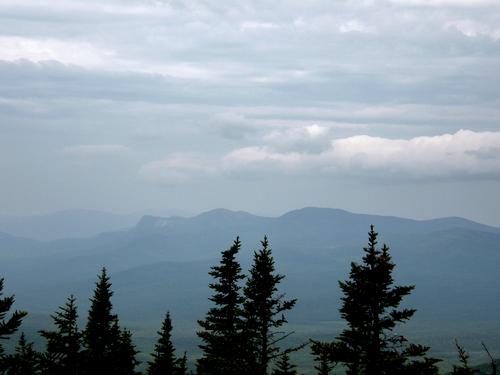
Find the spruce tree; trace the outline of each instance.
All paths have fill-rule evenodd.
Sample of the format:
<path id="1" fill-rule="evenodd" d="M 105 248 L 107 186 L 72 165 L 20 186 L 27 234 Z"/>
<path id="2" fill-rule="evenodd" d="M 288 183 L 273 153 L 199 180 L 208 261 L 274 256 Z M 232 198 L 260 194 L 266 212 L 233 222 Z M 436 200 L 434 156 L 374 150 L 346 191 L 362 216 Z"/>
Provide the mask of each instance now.
<path id="1" fill-rule="evenodd" d="M 259 375 L 266 375 L 270 361 L 280 356 L 283 352 L 276 344 L 290 335 L 276 330 L 287 323 L 284 313 L 292 309 L 296 303 L 296 299 L 286 300 L 284 294 L 278 292 L 278 285 L 285 276 L 275 273 L 275 266 L 274 261 L 267 237 L 263 238 L 260 250 L 254 252 L 254 258 L 244 290 L 244 309 L 245 327 L 244 334 L 246 342 L 246 366 L 252 369 L 252 374 Z"/>
<path id="2" fill-rule="evenodd" d="M 187 354 L 185 351 L 183 355 L 180 359 L 177 360 L 177 375 L 187 375 L 188 372 L 187 367 Z"/>
<path id="3" fill-rule="evenodd" d="M 119 375 L 131 373 L 136 364 L 135 356 L 136 352 L 131 340 L 130 332 L 126 331 L 121 331 L 119 324 L 117 315 L 112 313 L 112 307 L 111 298 L 113 294 L 110 281 L 105 268 L 103 268 L 96 284 L 89 311 L 86 327 L 83 336 L 84 349 L 83 353 L 84 367 L 84 374 L 91 375 L 97 374 L 114 375 Z"/>
<path id="4" fill-rule="evenodd" d="M 312 341 L 311 350 L 314 356 L 315 355 L 314 359 L 316 363 L 314 367 L 318 375 L 329 375 L 335 367 L 337 363 L 331 361 L 330 356 L 330 345 L 325 343 L 317 342 Z"/>
<path id="5" fill-rule="evenodd" d="M 15 301 L 14 296 L 3 297 L 4 279 L 0 277 L 0 340 L 5 340 L 9 338 L 9 336 L 16 332 L 21 324 L 23 318 L 28 314 L 23 311 L 14 311 L 8 320 L 7 315 Z M 0 341 L 0 354 L 3 353 L 3 348 Z"/>
<path id="6" fill-rule="evenodd" d="M 147 372 L 148 375 L 175 375 L 177 367 L 176 364 L 175 349 L 171 341 L 172 323 L 170 313 L 167 312 L 160 331 L 158 332 L 159 338 L 155 346 L 154 353 L 152 353 L 153 361 L 149 362 L 149 366 Z"/>
<path id="7" fill-rule="evenodd" d="M 272 374 L 273 375 L 297 375 L 298 373 L 296 367 L 297 366 L 292 363 L 291 364 L 290 358 L 288 353 L 283 353 L 279 358 L 277 362 L 277 366 L 274 370 Z"/>
<path id="8" fill-rule="evenodd" d="M 15 349 L 15 353 L 6 358 L 6 373 L 10 375 L 35 375 L 40 374 L 40 359 L 39 354 L 33 348 L 33 343 L 26 340 L 24 333 L 22 333 Z"/>
<path id="9" fill-rule="evenodd" d="M 77 324 L 78 315 L 75 296 L 71 295 L 64 306 L 61 306 L 57 312 L 51 316 L 57 329 L 54 331 L 41 331 L 40 333 L 47 341 L 47 346 L 46 351 L 43 357 L 44 367 L 44 373 L 48 375 L 74 375 L 79 373 L 79 369 L 81 365 L 81 344 L 82 334 L 79 330 Z"/>
<path id="10" fill-rule="evenodd" d="M 471 375 L 478 374 L 480 370 L 474 370 L 470 368 L 469 363 L 469 355 L 467 351 L 455 340 L 455 344 L 457 349 L 458 355 L 460 361 L 460 365 L 453 365 L 453 370 L 452 374 L 455 375 Z"/>
<path id="11" fill-rule="evenodd" d="M 229 249 L 222 252 L 222 257 L 219 266 L 212 267 L 209 273 L 215 281 L 208 286 L 215 292 L 209 299 L 215 305 L 210 308 L 204 320 L 199 320 L 198 324 L 203 329 L 197 333 L 203 342 L 200 346 L 203 352 L 202 356 L 197 362 L 197 368 L 198 374 L 209 375 L 240 375 L 244 373 L 241 362 L 242 343 L 241 334 L 243 322 L 242 317 L 242 305 L 243 299 L 240 292 L 241 288 L 240 283 L 244 277 L 241 273 L 241 267 L 236 258 L 241 246 L 238 236 Z"/>
<path id="12" fill-rule="evenodd" d="M 132 334 L 127 328 L 120 331 L 117 322 L 115 322 L 115 328 L 119 331 L 118 335 L 118 339 L 112 346 L 110 355 L 111 359 L 110 361 L 113 365 L 113 374 L 128 375 L 137 375 L 136 367 L 140 363 L 135 359 L 138 353 L 132 340 Z"/>
<path id="13" fill-rule="evenodd" d="M 404 297 L 410 294 L 415 286 L 393 286 L 394 281 L 392 275 L 395 265 L 392 261 L 388 247 L 384 244 L 381 249 L 377 249 L 377 235 L 373 226 L 371 226 L 368 245 L 365 249 L 361 264 L 353 262 L 351 266 L 349 280 L 339 283 L 343 295 L 342 299 L 341 316 L 347 323 L 347 327 L 339 336 L 337 342 L 329 346 L 331 359 L 344 363 L 347 368 L 347 374 L 351 375 L 364 374 L 368 375 L 411 374 L 437 374 L 437 368 L 434 364 L 439 361 L 425 356 L 429 348 L 419 345 L 409 344 L 406 338 L 393 332 L 397 324 L 407 322 L 414 314 L 416 310 L 405 308 L 399 309 L 400 304 Z"/>

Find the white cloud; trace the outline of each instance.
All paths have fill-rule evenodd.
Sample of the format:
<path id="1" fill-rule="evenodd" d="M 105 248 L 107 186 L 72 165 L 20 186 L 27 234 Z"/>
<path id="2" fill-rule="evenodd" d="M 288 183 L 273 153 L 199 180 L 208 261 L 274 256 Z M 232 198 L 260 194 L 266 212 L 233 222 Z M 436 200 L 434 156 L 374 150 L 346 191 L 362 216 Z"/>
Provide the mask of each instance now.
<path id="1" fill-rule="evenodd" d="M 358 20 L 349 20 L 339 24 L 338 27 L 339 32 L 344 33 L 357 32 L 362 33 L 366 33 L 371 32 L 370 28 L 365 25 Z"/>
<path id="2" fill-rule="evenodd" d="M 487 5 L 491 5 L 498 4 L 497 0 L 389 0 L 389 2 L 400 5 L 421 6 L 454 6 L 473 7 Z"/>
<path id="3" fill-rule="evenodd" d="M 14 61 L 24 59 L 34 62 L 49 61 L 57 61 L 66 64 L 73 64 L 91 68 L 104 67 L 114 54 L 114 50 L 100 48 L 87 42 L 67 41 L 52 39 L 39 39 L 11 36 L 0 36 L 0 60 L 9 61 Z"/>
<path id="4" fill-rule="evenodd" d="M 457 20 L 449 21 L 445 23 L 444 28 L 448 30 L 456 30 L 468 37 L 477 37 L 481 36 L 488 37 L 494 40 L 500 40 L 500 27 L 495 28 L 483 23 L 480 23 L 473 20 L 467 19 Z"/>
<path id="5" fill-rule="evenodd" d="M 82 145 L 70 146 L 63 149 L 63 153 L 69 156 L 84 157 L 91 157 L 106 156 L 119 155 L 125 153 L 129 150 L 126 146 L 119 144 L 94 144 L 90 145 Z"/>
<path id="6" fill-rule="evenodd" d="M 269 30 L 278 29 L 280 25 L 270 22 L 269 22 L 247 21 L 241 23 L 240 28 L 241 31 L 250 31 Z"/>
<path id="7" fill-rule="evenodd" d="M 297 126 L 288 126 L 275 129 L 265 134 L 262 139 L 264 143 L 270 145 L 276 149 L 295 150 L 317 150 L 323 148 L 328 145 L 328 138 L 326 136 L 330 129 L 326 126 L 321 126 L 317 124 L 311 124 L 313 125 Z"/>
<path id="8" fill-rule="evenodd" d="M 332 141 L 332 146 L 326 156 L 330 167 L 347 173 L 360 174 L 367 172 L 398 174 L 419 178 L 431 177 L 436 178 L 480 176 L 500 177 L 500 132 L 475 132 L 468 130 L 461 130 L 453 134 L 448 134 L 426 137 L 417 137 L 410 139 L 390 139 L 360 135 Z"/>
<path id="9" fill-rule="evenodd" d="M 233 150 L 220 158 L 210 161 L 200 156 L 195 158 L 178 155 L 163 161 L 153 162 L 142 168 L 141 173 L 147 175 L 149 179 L 167 180 L 171 182 L 184 182 L 195 176 L 220 175 L 237 175 L 258 176 L 271 173 L 300 174 L 329 174 L 365 177 L 412 179 L 435 179 L 500 178 L 500 132 L 476 132 L 468 130 L 461 130 L 453 134 L 417 137 L 409 139 L 393 139 L 361 135 L 331 140 L 329 149 L 317 153 L 289 151 L 280 151 L 268 145 L 245 147 Z"/>
<path id="10" fill-rule="evenodd" d="M 204 178 L 208 176 L 218 174 L 220 167 L 220 162 L 210 160 L 206 157 L 193 153 L 176 153 L 163 160 L 153 161 L 142 166 L 138 174 L 148 181 L 159 184 L 166 185 L 173 185 L 181 183 L 194 178 Z"/>

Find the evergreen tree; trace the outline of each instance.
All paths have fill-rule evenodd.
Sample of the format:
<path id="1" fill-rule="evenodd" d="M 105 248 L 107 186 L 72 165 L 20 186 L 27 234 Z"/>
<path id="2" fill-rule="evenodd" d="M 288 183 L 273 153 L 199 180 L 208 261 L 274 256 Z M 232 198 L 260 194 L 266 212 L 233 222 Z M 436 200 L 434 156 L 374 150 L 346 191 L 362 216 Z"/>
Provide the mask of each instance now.
<path id="1" fill-rule="evenodd" d="M 368 247 L 364 248 L 364 255 L 361 264 L 352 262 L 349 280 L 338 283 L 343 293 L 342 304 L 340 311 L 342 318 L 346 320 L 348 326 L 340 335 L 335 345 L 330 345 L 330 357 L 336 361 L 343 362 L 347 368 L 347 374 L 352 375 L 363 374 L 368 375 L 403 374 L 437 374 L 435 363 L 439 361 L 425 356 L 429 348 L 419 345 L 409 344 L 404 336 L 396 335 L 393 331 L 397 324 L 406 322 L 413 316 L 416 310 L 407 308 L 398 309 L 403 298 L 411 293 L 415 286 L 393 286 L 394 281 L 392 275 L 395 265 L 392 261 L 389 252 L 389 248 L 384 244 L 381 250 L 377 248 L 377 234 L 371 225 Z"/>
<path id="2" fill-rule="evenodd" d="M 14 296 L 3 297 L 4 279 L 0 277 L 0 340 L 5 340 L 9 338 L 9 336 L 16 332 L 21 324 L 23 318 L 28 314 L 23 311 L 14 311 L 8 320 L 7 318 L 7 314 L 11 308 L 15 301 Z M 0 341 L 0 354 L 4 353 L 3 352 L 3 348 Z"/>
<path id="3" fill-rule="evenodd" d="M 177 374 L 180 375 L 186 375 L 188 374 L 187 365 L 187 355 L 185 351 L 183 355 L 177 362 L 178 363 L 177 370 Z"/>
<path id="4" fill-rule="evenodd" d="M 210 274 L 215 280 L 208 286 L 215 292 L 210 299 L 215 305 L 208 312 L 205 319 L 197 322 L 203 330 L 197 333 L 203 342 L 200 346 L 204 355 L 197 361 L 197 369 L 199 374 L 208 375 L 240 375 L 244 373 L 240 359 L 242 350 L 241 330 L 243 325 L 242 318 L 242 305 L 243 299 L 240 292 L 241 288 L 240 283 L 244 277 L 241 273 L 241 267 L 236 258 L 241 246 L 238 236 L 229 249 L 222 252 L 222 258 L 219 266 L 212 267 Z"/>
<path id="5" fill-rule="evenodd" d="M 136 359 L 138 352 L 135 348 L 132 339 L 132 335 L 130 331 L 126 329 L 124 329 L 118 332 L 118 339 L 113 346 L 110 354 L 111 360 L 110 362 L 113 363 L 113 374 L 128 375 L 137 375 L 136 368 L 139 363 Z M 118 323 L 114 322 L 115 329 L 119 330 Z"/>
<path id="6" fill-rule="evenodd" d="M 136 352 L 131 340 L 130 332 L 120 330 L 117 315 L 112 313 L 112 307 L 111 298 L 113 294 L 111 290 L 111 284 L 105 268 L 103 268 L 96 284 L 93 298 L 91 298 L 91 306 L 89 311 L 87 323 L 83 336 L 84 349 L 83 353 L 84 365 L 84 374 L 91 375 L 99 374 L 112 375 L 120 375 L 132 373 L 130 369 L 135 368 L 136 363 L 135 356 Z"/>
<path id="7" fill-rule="evenodd" d="M 148 375 L 174 375 L 176 372 L 176 364 L 175 349 L 171 341 L 172 323 L 170 313 L 167 312 L 160 331 L 158 332 L 159 338 L 155 346 L 154 353 L 152 353 L 153 361 L 149 362 L 149 366 L 147 372 Z"/>
<path id="8" fill-rule="evenodd" d="M 469 355 L 467 351 L 457 342 L 459 341 L 455 341 L 456 349 L 457 347 L 458 356 L 460 361 L 460 365 L 453 365 L 453 370 L 452 374 L 455 375 L 472 375 L 477 374 L 480 372 L 478 370 L 474 370 L 470 368 L 469 363 Z"/>
<path id="9" fill-rule="evenodd" d="M 254 253 L 254 258 L 252 267 L 244 289 L 244 307 L 246 351 L 246 366 L 252 369 L 252 374 L 259 375 L 266 375 L 270 361 L 283 353 L 276 344 L 290 335 L 275 330 L 287 323 L 284 313 L 292 309 L 297 299 L 285 300 L 285 295 L 278 293 L 278 285 L 285 276 L 276 274 L 274 261 L 267 237 L 261 242 L 262 248 Z"/>
<path id="10" fill-rule="evenodd" d="M 35 375 L 40 373 L 39 362 L 39 355 L 33 348 L 33 343 L 27 341 L 25 336 L 23 332 L 20 337 L 17 345 L 14 354 L 6 358 L 6 365 L 7 371 L 5 372 L 9 375 Z"/>
<path id="11" fill-rule="evenodd" d="M 1 340 L 7 340 L 11 335 L 17 331 L 19 327 L 22 323 L 22 319 L 28 314 L 23 311 L 14 311 L 11 316 L 7 320 L 7 315 L 15 301 L 14 296 L 3 297 L 4 279 L 0 277 L 0 374 L 4 372 L 9 364 L 7 364 L 9 357 L 5 357 L 4 349 Z"/>
<path id="12" fill-rule="evenodd" d="M 313 367 L 318 371 L 318 375 L 329 375 L 331 371 L 335 368 L 336 364 L 335 362 L 331 362 L 330 356 L 330 352 L 328 344 L 324 343 L 316 342 L 312 342 L 311 352 L 315 355 L 314 359 L 317 364 Z"/>
<path id="13" fill-rule="evenodd" d="M 78 316 L 76 304 L 76 300 L 72 294 L 63 307 L 62 305 L 52 318 L 57 329 L 54 331 L 41 331 L 41 336 L 47 340 L 47 347 L 46 352 L 43 357 L 44 373 L 48 375 L 74 375 L 80 373 L 81 360 L 81 342 L 82 334 L 78 329 L 77 322 Z"/>
<path id="14" fill-rule="evenodd" d="M 297 375 L 298 373 L 295 365 L 290 362 L 290 358 L 288 354 L 289 353 L 285 353 L 280 356 L 278 360 L 276 369 L 273 371 L 272 375 Z"/>

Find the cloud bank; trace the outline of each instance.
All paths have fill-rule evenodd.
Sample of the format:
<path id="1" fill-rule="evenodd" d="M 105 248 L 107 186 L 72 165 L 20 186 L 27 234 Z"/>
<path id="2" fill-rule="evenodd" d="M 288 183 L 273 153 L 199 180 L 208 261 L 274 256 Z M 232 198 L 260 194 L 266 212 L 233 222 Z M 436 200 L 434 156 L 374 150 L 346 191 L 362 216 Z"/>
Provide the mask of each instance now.
<path id="1" fill-rule="evenodd" d="M 140 173 L 151 181 L 162 183 L 186 182 L 187 179 L 219 175 L 246 175 L 250 178 L 260 178 L 263 174 L 332 175 L 346 175 L 358 177 L 376 177 L 380 179 L 388 178 L 437 179 L 500 178 L 500 132 L 476 132 L 468 130 L 461 130 L 456 133 L 406 139 L 393 139 L 361 135 L 330 140 L 328 148 L 319 152 L 280 151 L 269 145 L 238 148 L 217 159 L 199 156 L 176 155 L 161 161 L 154 161 L 143 166 Z M 306 132 L 320 133 L 317 127 L 302 129 Z M 263 138 L 272 141 L 275 134 Z"/>

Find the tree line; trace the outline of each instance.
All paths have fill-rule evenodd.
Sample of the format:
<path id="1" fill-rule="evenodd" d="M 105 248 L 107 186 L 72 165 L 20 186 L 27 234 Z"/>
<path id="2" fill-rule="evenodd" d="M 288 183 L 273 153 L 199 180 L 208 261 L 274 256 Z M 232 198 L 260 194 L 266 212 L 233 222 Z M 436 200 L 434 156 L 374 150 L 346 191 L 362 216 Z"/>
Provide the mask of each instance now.
<path id="1" fill-rule="evenodd" d="M 371 225 L 361 263 L 351 262 L 348 280 L 338 282 L 342 293 L 340 313 L 347 326 L 333 342 L 311 341 L 295 347 L 284 346 L 287 338 L 293 333 L 283 330 L 287 322 L 286 313 L 294 309 L 297 299 L 289 299 L 278 288 L 285 275 L 278 274 L 267 236 L 262 239 L 260 249 L 254 252 L 252 265 L 247 276 L 243 272 L 237 256 L 242 246 L 238 236 L 229 248 L 221 253 L 220 263 L 210 269 L 211 307 L 202 320 L 198 320 L 201 357 L 196 360 L 194 370 L 188 370 L 187 353 L 178 356 L 172 341 L 172 321 L 170 313 L 166 312 L 150 361 L 146 365 L 144 375 L 298 375 L 297 366 L 290 360 L 290 354 L 309 345 L 316 362 L 314 369 L 318 375 L 331 375 L 343 370 L 348 375 L 391 375 L 395 374 L 426 375 L 440 374 L 437 364 L 441 361 L 428 355 L 429 347 L 412 343 L 405 337 L 395 333 L 395 328 L 411 319 L 417 310 L 400 307 L 402 301 L 415 287 L 411 285 L 394 285 L 393 272 L 395 267 L 388 246 L 377 247 L 378 234 Z M 71 296 L 52 316 L 55 329 L 39 331 L 46 343 L 44 351 L 38 353 L 22 332 L 13 353 L 6 353 L 0 341 L 0 375 L 139 375 L 136 349 L 130 331 L 121 326 L 117 315 L 113 311 L 111 281 L 104 267 L 96 283 L 85 327 L 78 328 L 78 311 L 75 298 Z M 14 303 L 14 296 L 3 297 L 3 279 L 0 279 L 0 340 L 6 340 L 19 329 L 27 312 L 17 310 L 8 315 Z M 453 375 L 468 375 L 476 373 L 469 365 L 467 352 L 456 342 L 460 363 L 453 368 Z M 483 344 L 491 360 L 491 374 L 496 375 L 496 362 Z"/>

